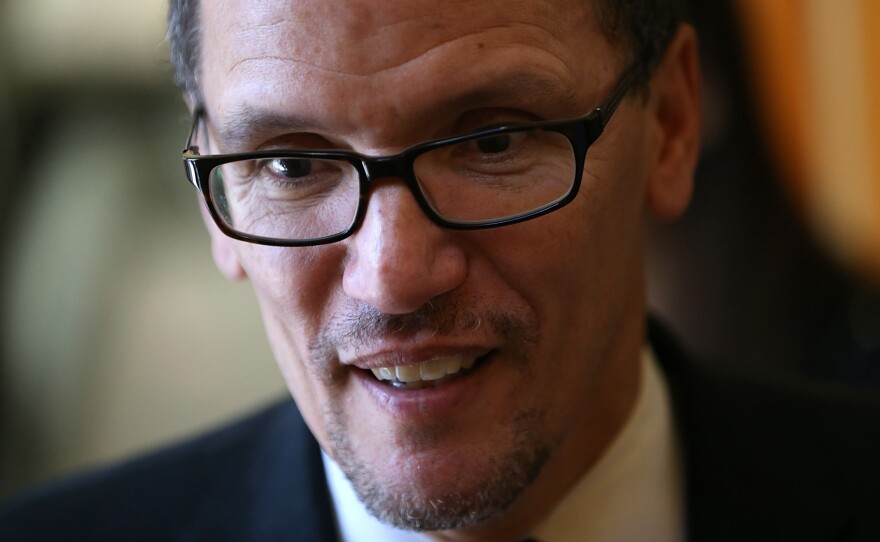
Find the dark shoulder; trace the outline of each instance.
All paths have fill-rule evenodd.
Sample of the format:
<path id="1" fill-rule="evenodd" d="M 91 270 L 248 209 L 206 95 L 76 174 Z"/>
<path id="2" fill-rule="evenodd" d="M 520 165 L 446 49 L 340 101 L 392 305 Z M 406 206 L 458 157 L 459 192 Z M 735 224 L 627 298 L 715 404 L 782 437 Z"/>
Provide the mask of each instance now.
<path id="1" fill-rule="evenodd" d="M 714 362 L 697 359 L 684 351 L 669 331 L 654 324 L 651 339 L 673 392 L 678 415 L 684 423 L 692 424 L 715 439 L 724 439 L 729 446 L 737 439 L 737 448 L 758 446 L 787 448 L 794 444 L 804 451 L 798 456 L 807 460 L 812 457 L 821 459 L 848 458 L 859 463 L 880 464 L 875 458 L 880 449 L 880 435 L 874 428 L 880 427 L 880 390 L 771 371 L 745 370 L 730 362 Z M 799 459 L 788 457 L 789 464 Z"/>
<path id="2" fill-rule="evenodd" d="M 217 495 L 248 494 L 243 486 L 263 459 L 259 456 L 273 447 L 267 440 L 286 438 L 281 428 L 294 429 L 302 423 L 291 401 L 285 401 L 237 422 L 193 439 L 122 463 L 74 476 L 22 493 L 0 508 L 0 540 L 168 540 L 170 533 L 180 534 L 206 504 L 217 500 Z"/>
<path id="3" fill-rule="evenodd" d="M 649 336 L 668 380 L 682 443 L 693 530 L 700 533 L 713 533 L 695 539 L 732 540 L 762 532 L 763 540 L 859 540 L 880 539 L 880 526 L 874 518 L 880 505 L 880 430 L 880 391 L 778 373 L 747 371 L 729 363 L 701 361 L 687 354 L 667 330 L 653 322 Z"/>

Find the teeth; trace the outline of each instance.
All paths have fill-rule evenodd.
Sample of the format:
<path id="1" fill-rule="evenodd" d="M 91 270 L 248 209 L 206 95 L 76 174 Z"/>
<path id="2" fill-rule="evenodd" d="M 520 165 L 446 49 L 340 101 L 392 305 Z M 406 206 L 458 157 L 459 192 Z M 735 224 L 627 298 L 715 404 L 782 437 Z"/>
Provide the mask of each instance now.
<path id="1" fill-rule="evenodd" d="M 435 380 L 445 377 L 447 374 L 447 364 L 442 360 L 428 360 L 430 361 L 423 362 L 419 364 L 420 379 L 428 381 Z"/>
<path id="2" fill-rule="evenodd" d="M 474 357 L 466 356 L 451 356 L 453 357 L 438 358 L 425 361 L 416 364 L 388 367 L 375 368 L 371 370 L 377 379 L 407 383 L 422 381 L 434 381 L 457 373 L 463 369 L 470 369 L 476 361 Z"/>
<path id="3" fill-rule="evenodd" d="M 420 380 L 420 373 L 419 364 L 413 365 L 399 366 L 395 368 L 397 381 L 405 382 L 412 382 Z"/>

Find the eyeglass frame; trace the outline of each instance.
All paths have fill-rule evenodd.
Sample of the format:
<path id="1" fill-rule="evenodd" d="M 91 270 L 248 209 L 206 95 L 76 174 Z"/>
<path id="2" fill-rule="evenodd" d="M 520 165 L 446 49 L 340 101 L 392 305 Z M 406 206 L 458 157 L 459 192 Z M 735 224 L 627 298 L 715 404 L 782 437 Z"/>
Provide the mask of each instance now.
<path id="1" fill-rule="evenodd" d="M 199 155 L 199 147 L 193 144 L 199 125 L 205 114 L 204 106 L 195 107 L 192 126 L 183 151 L 183 159 L 188 180 L 202 195 L 209 213 L 221 232 L 234 239 L 261 245 L 287 247 L 315 246 L 337 242 L 350 237 L 360 228 L 366 215 L 372 184 L 376 179 L 395 178 L 403 180 L 426 216 L 439 226 L 455 230 L 475 230 L 493 228 L 524 222 L 553 212 L 572 202 L 579 192 L 588 149 L 598 140 L 623 98 L 634 85 L 641 70 L 640 62 L 636 61 L 626 70 L 609 96 L 597 107 L 584 116 L 567 119 L 519 123 L 418 143 L 393 155 L 383 156 L 370 156 L 348 150 L 270 150 L 208 155 Z M 570 141 L 575 159 L 574 177 L 567 193 L 556 200 L 532 210 L 503 218 L 462 223 L 448 220 L 439 215 L 427 201 L 414 171 L 414 162 L 420 155 L 437 148 L 476 139 L 501 135 L 527 129 L 539 129 L 561 133 Z M 211 172 L 223 164 L 243 160 L 255 160 L 263 158 L 316 159 L 338 160 L 347 162 L 357 170 L 359 177 L 359 198 L 355 215 L 349 227 L 343 232 L 318 238 L 304 239 L 269 238 L 245 233 L 234 229 L 223 220 L 215 206 L 209 185 Z"/>

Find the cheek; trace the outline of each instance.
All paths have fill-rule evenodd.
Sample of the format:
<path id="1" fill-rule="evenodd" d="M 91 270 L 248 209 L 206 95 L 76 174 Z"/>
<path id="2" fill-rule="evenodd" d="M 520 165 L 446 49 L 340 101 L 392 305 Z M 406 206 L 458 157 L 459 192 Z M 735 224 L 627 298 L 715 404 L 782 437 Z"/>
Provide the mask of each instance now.
<path id="1" fill-rule="evenodd" d="M 326 403 L 325 391 L 319 386 L 311 385 L 317 378 L 310 373 L 309 346 L 330 314 L 332 307 L 332 293 L 337 290 L 341 276 L 336 251 L 333 247 L 283 248 L 243 244 L 239 248 L 239 256 L 254 289 L 261 311 L 270 345 L 287 386 L 306 419 L 310 421 L 319 419 L 322 405 Z"/>
<path id="2" fill-rule="evenodd" d="M 584 323 L 584 319 L 602 313 L 623 286 L 630 287 L 640 242 L 638 222 L 639 214 L 625 199 L 603 190 L 584 190 L 573 203 L 557 212 L 512 228 L 510 239 L 497 243 L 505 249 L 497 254 L 493 265 L 536 312 L 543 326 L 546 321 L 549 329 L 555 329 L 559 323 Z"/>
<path id="3" fill-rule="evenodd" d="M 282 317 L 290 325 L 305 329 L 316 329 L 320 326 L 333 291 L 339 287 L 341 276 L 337 247 L 271 247 L 242 243 L 239 247 L 239 258 L 253 286 L 264 313 Z"/>
<path id="4" fill-rule="evenodd" d="M 637 133 L 626 142 L 615 139 L 614 156 L 592 155 L 593 165 L 588 164 L 579 196 L 567 207 L 533 221 L 497 230 L 490 230 L 493 237 L 486 242 L 501 248 L 495 251 L 491 265 L 533 310 L 541 325 L 541 362 L 561 363 L 565 360 L 602 360 L 613 346 L 614 338 L 629 318 L 642 318 L 640 310 L 643 297 L 642 274 L 643 180 L 645 175 L 643 161 L 625 160 L 624 156 L 640 156 L 641 143 Z M 585 364 L 573 361 L 568 369 L 572 374 L 583 370 Z"/>

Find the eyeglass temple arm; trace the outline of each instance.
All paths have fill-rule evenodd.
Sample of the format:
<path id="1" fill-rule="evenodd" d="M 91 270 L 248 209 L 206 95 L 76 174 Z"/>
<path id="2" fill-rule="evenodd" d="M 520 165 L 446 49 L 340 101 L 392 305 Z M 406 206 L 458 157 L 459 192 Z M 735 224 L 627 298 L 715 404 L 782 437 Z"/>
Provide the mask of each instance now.
<path id="1" fill-rule="evenodd" d="M 635 65 L 626 71 L 624 75 L 611 95 L 606 100 L 596 111 L 603 129 L 607 124 L 625 95 L 627 94 L 636 78 L 639 66 Z"/>
<path id="2" fill-rule="evenodd" d="M 194 110 L 192 123 L 190 132 L 183 151 L 185 153 L 199 154 L 199 147 L 193 144 L 196 134 L 199 122 L 204 112 L 203 108 L 201 106 L 197 106 Z"/>

